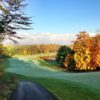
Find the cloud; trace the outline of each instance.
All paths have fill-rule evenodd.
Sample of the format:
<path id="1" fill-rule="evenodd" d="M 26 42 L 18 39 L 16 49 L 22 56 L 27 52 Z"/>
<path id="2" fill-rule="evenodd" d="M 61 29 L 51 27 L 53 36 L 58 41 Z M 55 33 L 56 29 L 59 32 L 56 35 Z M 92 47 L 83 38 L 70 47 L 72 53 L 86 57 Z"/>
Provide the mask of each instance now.
<path id="1" fill-rule="evenodd" d="M 89 33 L 90 36 L 95 36 L 97 34 L 95 33 Z"/>
<path id="2" fill-rule="evenodd" d="M 22 37 L 25 39 L 19 40 L 18 39 L 16 40 L 20 43 L 18 44 L 24 45 L 39 44 L 71 44 L 72 41 L 75 40 L 75 35 L 77 34 L 74 34 L 70 33 L 72 34 L 65 33 L 67 34 L 62 34 L 48 33 L 42 33 L 38 34 L 34 33 L 21 33 L 16 35 Z M 7 40 L 2 43 L 4 44 L 13 44 L 13 42 L 9 40 Z"/>

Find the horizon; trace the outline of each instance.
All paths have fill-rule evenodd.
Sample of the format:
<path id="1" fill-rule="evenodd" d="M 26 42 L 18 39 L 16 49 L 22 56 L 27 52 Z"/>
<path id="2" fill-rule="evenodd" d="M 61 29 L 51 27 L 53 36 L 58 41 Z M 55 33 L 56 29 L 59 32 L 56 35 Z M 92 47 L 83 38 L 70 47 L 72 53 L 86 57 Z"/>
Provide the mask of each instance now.
<path id="1" fill-rule="evenodd" d="M 36 45 L 41 44 L 51 44 L 66 45 L 71 45 L 72 44 L 72 40 L 73 42 L 76 38 L 77 33 L 72 34 L 74 33 L 67 34 L 69 33 L 56 34 L 58 33 L 39 33 L 41 34 L 33 33 L 28 34 L 26 33 L 20 33 L 16 35 L 20 37 L 24 39 L 19 39 L 15 38 L 13 39 L 17 40 L 18 44 L 21 45 L 31 45 L 38 44 Z M 6 45 L 6 44 L 9 45 L 7 44 L 14 45 L 14 42 L 8 39 L 7 38 L 4 42 L 3 40 L 3 44 Z M 94 36 L 97 34 L 95 33 L 89 33 L 90 36 Z"/>

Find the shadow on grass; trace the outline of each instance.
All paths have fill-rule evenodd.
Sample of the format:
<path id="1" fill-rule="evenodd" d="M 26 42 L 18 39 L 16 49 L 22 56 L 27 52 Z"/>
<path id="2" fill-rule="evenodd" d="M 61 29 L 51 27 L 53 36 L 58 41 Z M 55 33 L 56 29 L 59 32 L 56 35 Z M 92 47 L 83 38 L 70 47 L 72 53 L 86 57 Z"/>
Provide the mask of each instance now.
<path id="1" fill-rule="evenodd" d="M 60 71 L 58 68 L 59 67 L 56 67 L 44 62 L 40 62 L 42 61 L 41 59 L 39 63 L 39 61 L 33 60 L 34 61 L 22 58 L 12 58 L 14 59 L 10 58 L 12 59 L 8 59 L 10 63 L 10 66 L 5 70 L 8 72 L 14 73 L 27 76 L 32 77 L 49 77 L 55 75 L 55 72 Z"/>
<path id="2" fill-rule="evenodd" d="M 55 62 L 57 61 L 51 60 L 39 60 L 39 64 L 44 67 L 46 67 L 52 69 L 56 71 L 62 71 L 60 72 L 65 71 L 67 70 L 62 68 Z"/>
<path id="3" fill-rule="evenodd" d="M 53 66 L 59 66 L 55 60 L 46 60 L 44 61 Z"/>
<path id="4" fill-rule="evenodd" d="M 6 59 L 11 58 L 10 56 L 6 55 L 1 55 L 0 58 L 0 68 L 4 68 L 4 69 L 8 67 L 9 65 L 9 61 Z"/>

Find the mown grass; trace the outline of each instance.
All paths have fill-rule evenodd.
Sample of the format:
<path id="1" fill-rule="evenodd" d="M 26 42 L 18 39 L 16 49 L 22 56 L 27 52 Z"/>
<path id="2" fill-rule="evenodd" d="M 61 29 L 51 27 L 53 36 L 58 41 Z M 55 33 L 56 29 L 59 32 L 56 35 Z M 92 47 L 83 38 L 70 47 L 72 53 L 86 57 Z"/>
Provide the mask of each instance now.
<path id="1" fill-rule="evenodd" d="M 21 59 L 22 57 L 22 60 L 24 56 L 25 59 L 23 60 L 28 60 L 26 59 L 30 60 L 28 59 L 33 60 L 31 59 L 35 60 L 39 60 L 41 57 L 46 56 L 56 56 L 56 52 L 54 53 L 42 53 L 31 55 L 13 55 L 13 57 L 16 57 Z"/>
<path id="2" fill-rule="evenodd" d="M 29 62 L 31 61 L 26 60 L 26 61 L 18 59 L 19 58 L 11 58 L 8 60 L 10 64 L 9 63 L 9 67 L 5 70 L 8 72 L 14 73 L 15 75 L 15 73 L 21 75 L 27 76 L 30 77 L 46 77 L 58 79 L 67 80 L 75 82 L 79 82 L 79 83 L 87 85 L 95 88 L 99 88 L 100 90 L 100 72 L 86 72 L 82 73 L 70 72 L 64 72 L 52 69 L 53 68 L 46 66 L 48 67 L 41 66 L 37 60 L 35 61 Z M 23 57 L 24 59 L 26 58 L 24 57 Z"/>
<path id="3" fill-rule="evenodd" d="M 60 67 L 59 66 L 56 62 L 57 61 L 44 60 L 41 59 L 39 60 L 38 61 L 41 66 L 49 68 L 54 69 L 57 71 L 64 71 L 64 69 Z"/>

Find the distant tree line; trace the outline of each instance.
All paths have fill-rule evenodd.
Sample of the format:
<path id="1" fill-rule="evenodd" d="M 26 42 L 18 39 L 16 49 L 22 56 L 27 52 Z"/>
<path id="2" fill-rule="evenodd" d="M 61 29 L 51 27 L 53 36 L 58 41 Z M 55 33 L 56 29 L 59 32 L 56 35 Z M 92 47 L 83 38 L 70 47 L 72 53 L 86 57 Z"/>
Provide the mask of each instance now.
<path id="1" fill-rule="evenodd" d="M 87 32 L 83 31 L 82 33 L 81 31 L 79 35 L 78 33 L 76 40 L 74 41 L 72 46 L 70 47 L 72 48 L 65 46 L 61 46 L 58 51 L 56 58 L 56 60 L 60 66 L 66 68 L 68 70 L 75 70 L 80 71 L 95 70 L 100 69 L 100 34 L 97 34 L 94 36 L 93 37 L 88 34 Z"/>
<path id="2" fill-rule="evenodd" d="M 10 45 L 3 47 L 3 53 L 9 55 L 32 55 L 40 53 L 48 53 L 57 52 L 57 51 L 61 45 L 53 44 L 40 44 L 36 45 L 15 45 L 17 46 Z"/>

